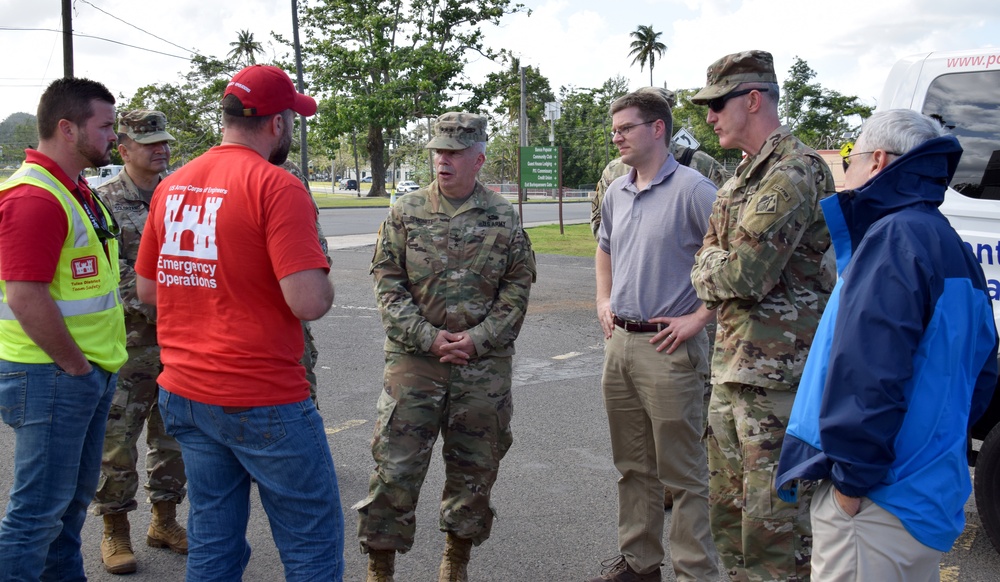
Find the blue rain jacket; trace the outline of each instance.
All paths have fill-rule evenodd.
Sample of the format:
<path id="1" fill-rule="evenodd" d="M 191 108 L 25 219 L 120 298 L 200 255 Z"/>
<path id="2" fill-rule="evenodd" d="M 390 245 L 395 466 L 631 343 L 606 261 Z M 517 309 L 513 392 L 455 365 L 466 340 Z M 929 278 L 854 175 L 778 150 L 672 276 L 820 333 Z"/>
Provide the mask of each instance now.
<path id="1" fill-rule="evenodd" d="M 837 256 L 838 280 L 820 323 L 800 383 L 780 458 L 775 484 L 782 499 L 794 500 L 796 480 L 831 479 L 837 490 L 851 497 L 865 496 L 900 519 L 907 531 L 923 544 L 946 553 L 965 527 L 964 505 L 971 491 L 966 452 L 967 431 L 988 406 L 997 381 L 997 336 L 987 284 L 978 261 L 938 209 L 963 151 L 954 136 L 931 139 L 897 159 L 857 190 L 840 192 L 821 202 Z"/>

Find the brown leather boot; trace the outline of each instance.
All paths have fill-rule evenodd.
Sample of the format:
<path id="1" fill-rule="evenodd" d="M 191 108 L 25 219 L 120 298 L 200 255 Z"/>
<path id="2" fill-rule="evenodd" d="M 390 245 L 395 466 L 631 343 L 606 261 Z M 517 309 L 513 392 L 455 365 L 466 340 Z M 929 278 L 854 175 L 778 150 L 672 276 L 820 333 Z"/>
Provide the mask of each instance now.
<path id="1" fill-rule="evenodd" d="M 130 526 L 126 513 L 103 514 L 104 532 L 101 545 L 101 553 L 102 561 L 107 572 L 114 574 L 127 574 L 135 572 L 137 568 L 137 563 L 132 548 L 130 538 Z"/>
<path id="2" fill-rule="evenodd" d="M 394 569 L 395 551 L 391 550 L 369 550 L 368 568 L 366 582 L 394 582 Z"/>
<path id="3" fill-rule="evenodd" d="M 473 543 L 470 539 L 460 538 L 449 532 L 447 535 L 446 546 L 444 550 L 439 572 L 439 582 L 467 582 L 467 568 Z"/>
<path id="4" fill-rule="evenodd" d="M 591 579 L 587 582 L 661 582 L 662 578 L 661 571 L 659 567 L 653 571 L 645 574 L 640 574 L 634 571 L 628 563 L 623 555 L 602 562 L 602 575 Z"/>
<path id="5" fill-rule="evenodd" d="M 185 555 L 189 552 L 186 531 L 176 520 L 176 503 L 167 501 L 153 503 L 152 510 L 152 519 L 147 532 L 147 545 L 156 548 L 168 548 L 176 553 Z"/>

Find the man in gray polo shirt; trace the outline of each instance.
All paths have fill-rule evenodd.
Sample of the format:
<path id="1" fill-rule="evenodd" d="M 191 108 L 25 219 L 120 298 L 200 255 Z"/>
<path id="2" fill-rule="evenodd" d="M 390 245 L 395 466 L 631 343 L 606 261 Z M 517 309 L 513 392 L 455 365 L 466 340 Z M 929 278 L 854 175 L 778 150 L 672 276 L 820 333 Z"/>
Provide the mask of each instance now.
<path id="1" fill-rule="evenodd" d="M 709 523 L 707 458 L 701 439 L 703 427 L 704 386 L 709 370 L 706 324 L 714 317 L 697 298 L 688 274 L 706 231 L 716 190 L 714 184 L 695 170 L 679 165 L 670 153 L 668 144 L 672 131 L 671 109 L 665 99 L 653 92 L 636 91 L 620 98 L 611 105 L 613 143 L 618 147 L 623 161 L 634 169 L 610 184 L 604 198 L 596 253 L 597 313 L 607 342 L 602 383 L 611 437 L 614 464 L 621 474 L 618 484 L 619 501 L 618 538 L 620 556 L 605 563 L 605 572 L 590 581 L 661 581 L 663 519 L 649 519 L 662 513 L 664 487 L 674 495 L 670 541 L 672 562 L 677 580 L 716 580 L 719 574 Z"/>

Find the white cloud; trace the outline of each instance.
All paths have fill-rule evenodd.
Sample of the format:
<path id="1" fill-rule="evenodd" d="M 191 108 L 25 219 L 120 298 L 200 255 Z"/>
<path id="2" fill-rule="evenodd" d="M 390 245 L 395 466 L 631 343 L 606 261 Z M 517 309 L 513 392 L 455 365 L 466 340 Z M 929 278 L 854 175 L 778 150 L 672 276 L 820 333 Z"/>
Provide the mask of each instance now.
<path id="1" fill-rule="evenodd" d="M 594 87 L 617 75 L 625 75 L 633 88 L 649 83 L 649 72 L 631 64 L 629 53 L 630 34 L 639 24 L 652 24 L 669 48 L 654 68 L 654 83 L 679 88 L 702 86 L 707 66 L 723 54 L 754 48 L 772 51 L 780 82 L 798 55 L 818 73 L 817 80 L 826 87 L 875 103 L 891 65 L 902 56 L 927 51 L 995 46 L 1000 38 L 1000 15 L 991 3 L 980 0 L 892 0 L 819 4 L 785 0 L 522 0 L 534 13 L 507 16 L 498 27 L 486 25 L 486 43 L 495 48 L 506 48 L 521 56 L 523 65 L 537 66 L 557 93 L 560 86 Z M 141 32 L 97 10 L 94 6 L 185 48 L 222 58 L 240 29 L 249 29 L 271 54 L 285 52 L 269 44 L 271 30 L 291 38 L 290 3 L 271 0 L 243 0 L 239 7 L 202 0 L 175 0 L 168 5 L 126 0 L 75 0 L 74 30 L 184 57 L 187 52 Z M 44 86 L 62 74 L 61 35 L 57 32 L 0 30 L 0 54 L 7 56 L 0 78 L 0 120 L 15 111 L 34 111 Z M 187 61 L 93 39 L 76 38 L 75 73 L 102 81 L 116 94 L 129 96 L 144 84 L 174 82 L 190 69 Z M 61 28 L 60 0 L 7 0 L 0 4 L 0 23 L 6 28 Z M 469 78 L 478 82 L 498 66 L 470 53 Z"/>

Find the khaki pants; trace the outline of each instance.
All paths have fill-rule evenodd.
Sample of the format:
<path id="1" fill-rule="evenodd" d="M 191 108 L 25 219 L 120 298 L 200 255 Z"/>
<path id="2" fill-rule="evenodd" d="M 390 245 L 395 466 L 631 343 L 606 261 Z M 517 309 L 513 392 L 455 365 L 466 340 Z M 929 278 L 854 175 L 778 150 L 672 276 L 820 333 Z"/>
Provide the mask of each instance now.
<path id="1" fill-rule="evenodd" d="M 614 463 L 621 475 L 618 482 L 619 504 L 619 547 L 632 569 L 642 574 L 657 570 L 665 555 L 662 540 L 664 526 L 663 491 L 665 487 L 674 494 L 670 542 L 673 567 L 678 580 L 716 580 L 719 574 L 709 524 L 707 459 L 702 439 L 705 380 L 708 373 L 707 336 L 704 331 L 684 343 L 672 354 L 657 351 L 648 340 L 655 334 L 628 332 L 616 326 L 606 348 L 602 385 L 610 430 Z"/>
<path id="2" fill-rule="evenodd" d="M 812 566 L 814 582 L 856 582 L 877 580 L 881 582 L 938 582 L 941 552 L 924 545 L 911 536 L 896 517 L 867 498 L 862 498 L 860 511 L 851 519 L 836 502 L 832 482 L 827 480 L 820 483 L 814 495 L 811 510 L 811 519 L 813 535 Z"/>

